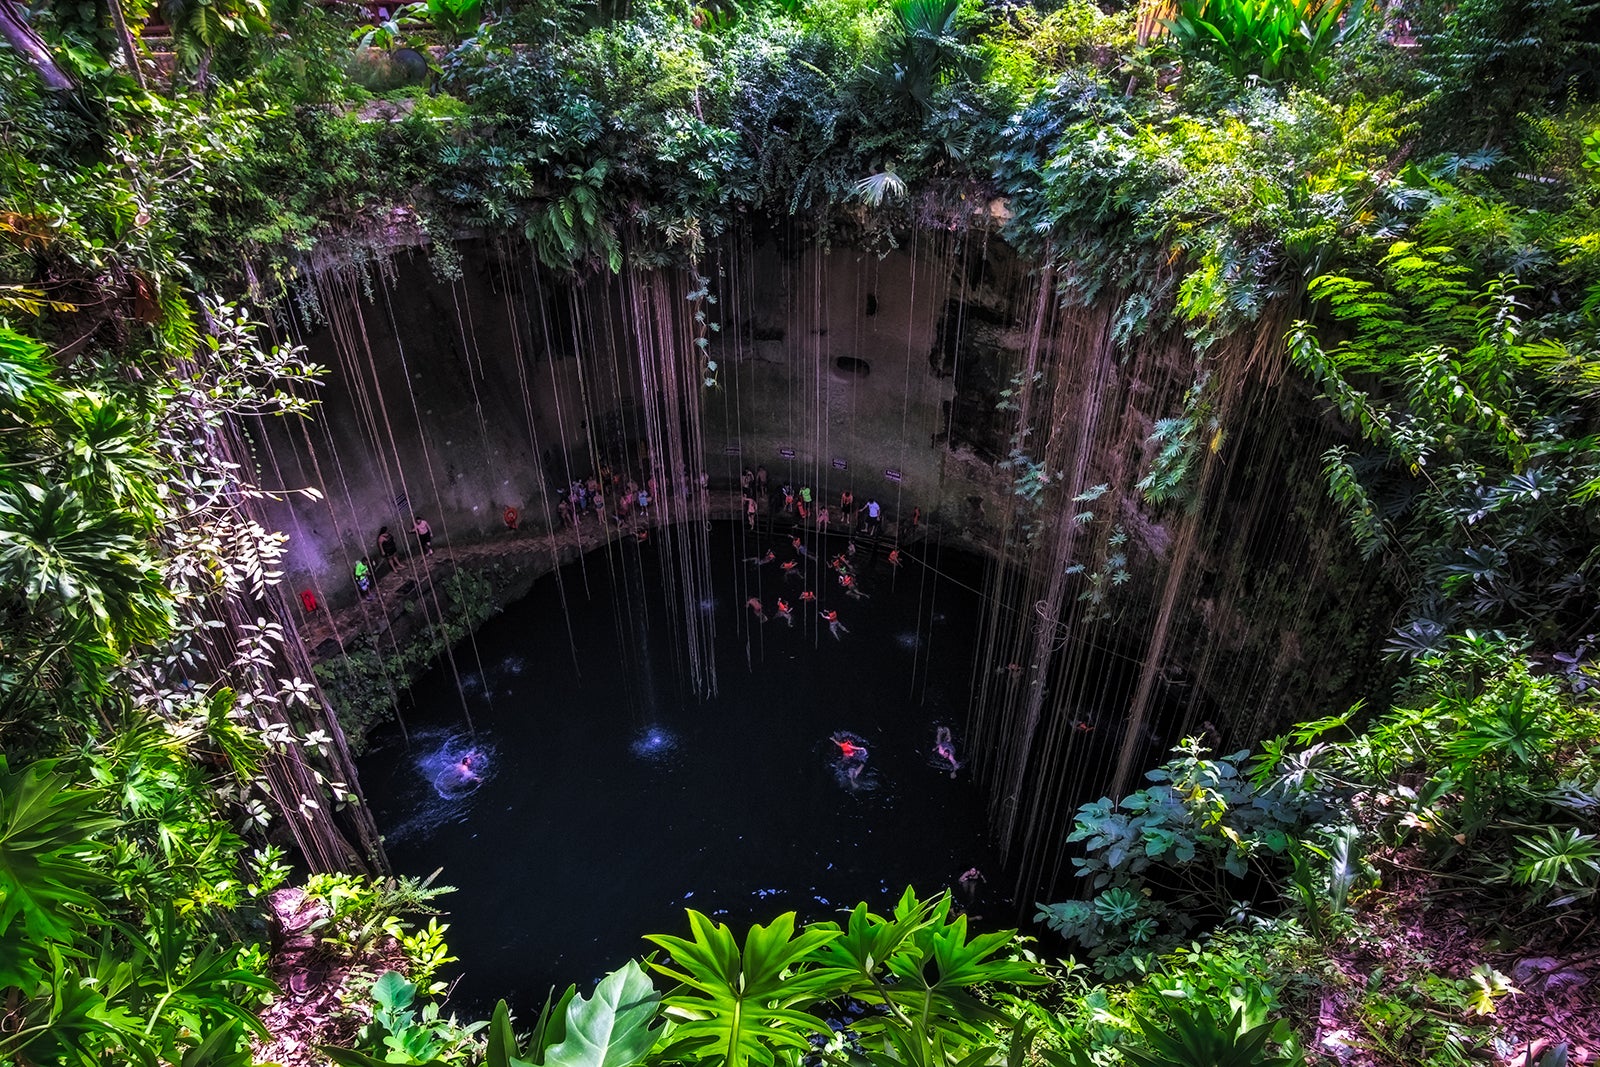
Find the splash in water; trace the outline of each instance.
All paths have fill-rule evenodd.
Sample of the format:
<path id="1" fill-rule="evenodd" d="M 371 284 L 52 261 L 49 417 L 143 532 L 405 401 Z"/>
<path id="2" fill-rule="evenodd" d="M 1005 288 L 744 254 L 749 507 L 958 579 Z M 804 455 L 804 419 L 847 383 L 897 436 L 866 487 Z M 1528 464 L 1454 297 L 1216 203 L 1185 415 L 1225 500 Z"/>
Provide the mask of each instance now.
<path id="1" fill-rule="evenodd" d="M 935 731 L 935 743 L 933 749 L 933 765 L 942 770 L 948 770 L 952 778 L 962 765 L 956 756 L 953 738 L 950 728 L 940 724 Z"/>
<path id="2" fill-rule="evenodd" d="M 658 761 L 664 760 L 675 752 L 678 746 L 678 737 L 664 727 L 652 725 L 645 728 L 630 744 L 630 751 L 636 758 Z"/>
<path id="3" fill-rule="evenodd" d="M 914 650 L 919 649 L 922 643 L 920 635 L 915 632 L 907 631 L 895 635 L 894 639 L 897 645 L 907 650 Z"/>
<path id="4" fill-rule="evenodd" d="M 876 777 L 868 768 L 869 753 L 864 738 L 847 731 L 833 732 L 830 738 L 837 751 L 832 763 L 835 778 L 841 786 L 852 791 L 867 791 L 876 787 Z"/>
<path id="5" fill-rule="evenodd" d="M 416 765 L 441 799 L 453 801 L 464 799 L 477 791 L 492 774 L 493 751 L 484 743 L 476 739 L 452 735 L 436 748 L 419 756 Z"/>

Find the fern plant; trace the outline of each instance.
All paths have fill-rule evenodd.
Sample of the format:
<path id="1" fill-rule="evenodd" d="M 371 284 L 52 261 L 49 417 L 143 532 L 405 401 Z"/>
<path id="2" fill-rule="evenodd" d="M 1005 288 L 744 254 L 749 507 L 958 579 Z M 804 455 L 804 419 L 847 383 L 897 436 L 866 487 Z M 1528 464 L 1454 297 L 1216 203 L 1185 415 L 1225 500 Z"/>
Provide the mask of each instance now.
<path id="1" fill-rule="evenodd" d="M 1550 897 L 1549 905 L 1555 907 L 1593 899 L 1600 890 L 1600 837 L 1571 827 L 1546 826 L 1517 843 L 1517 855 L 1511 869 L 1513 883 L 1531 888 L 1535 901 Z"/>

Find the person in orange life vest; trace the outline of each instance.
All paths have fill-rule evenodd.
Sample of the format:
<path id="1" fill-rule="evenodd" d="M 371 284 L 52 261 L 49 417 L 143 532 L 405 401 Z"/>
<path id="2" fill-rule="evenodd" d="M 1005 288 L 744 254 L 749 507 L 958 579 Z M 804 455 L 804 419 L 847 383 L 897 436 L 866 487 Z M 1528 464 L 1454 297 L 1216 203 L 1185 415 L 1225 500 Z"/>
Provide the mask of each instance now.
<path id="1" fill-rule="evenodd" d="M 836 610 L 823 611 L 823 618 L 828 624 L 830 632 L 836 640 L 841 639 L 841 634 L 849 632 L 840 620 Z"/>
<path id="2" fill-rule="evenodd" d="M 850 596 L 857 599 L 864 599 L 869 598 L 869 595 L 864 593 L 859 587 L 855 578 L 849 574 L 843 574 L 839 576 L 839 582 L 844 588 L 846 595 Z"/>
<path id="3" fill-rule="evenodd" d="M 777 617 L 783 620 L 792 628 L 794 624 L 790 605 L 780 596 L 777 601 Z"/>

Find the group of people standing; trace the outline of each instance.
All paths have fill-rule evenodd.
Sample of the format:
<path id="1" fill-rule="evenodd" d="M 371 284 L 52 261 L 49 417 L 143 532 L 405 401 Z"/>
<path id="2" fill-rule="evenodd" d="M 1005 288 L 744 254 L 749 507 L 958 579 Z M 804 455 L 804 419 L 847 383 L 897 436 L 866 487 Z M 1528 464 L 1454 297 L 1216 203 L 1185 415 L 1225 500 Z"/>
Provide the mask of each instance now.
<path id="1" fill-rule="evenodd" d="M 753 470 L 747 466 L 741 473 L 741 489 L 746 525 L 754 530 L 762 501 L 766 501 L 767 513 L 773 515 L 792 515 L 801 523 L 811 521 L 821 533 L 831 528 L 833 512 L 828 505 L 815 496 L 810 485 L 802 485 L 797 489 L 787 482 L 773 488 L 765 465 L 759 465 Z M 852 489 L 841 490 L 837 513 L 842 529 L 876 537 L 881 532 L 882 506 L 875 498 L 868 498 L 859 510 Z"/>
<path id="2" fill-rule="evenodd" d="M 603 523 L 608 512 L 619 526 L 635 516 L 643 517 L 661 504 L 663 493 L 669 488 L 653 473 L 647 473 L 642 484 L 634 478 L 605 465 L 597 474 L 586 479 L 574 480 L 565 488 L 558 491 L 557 510 L 562 528 L 578 528 L 584 519 L 592 516 Z M 690 478 L 687 471 L 680 469 L 675 490 L 686 500 L 690 489 Z M 708 478 L 703 472 L 699 478 L 702 511 L 709 515 Z"/>
<path id="3" fill-rule="evenodd" d="M 378 564 L 383 574 L 400 569 L 398 543 L 387 525 L 381 527 L 377 536 Z M 355 562 L 353 572 L 356 587 L 363 600 L 372 597 L 378 575 L 364 556 Z M 426 557 L 433 555 L 431 526 L 422 516 L 416 515 L 413 519 L 412 532 L 417 536 L 419 552 Z"/>

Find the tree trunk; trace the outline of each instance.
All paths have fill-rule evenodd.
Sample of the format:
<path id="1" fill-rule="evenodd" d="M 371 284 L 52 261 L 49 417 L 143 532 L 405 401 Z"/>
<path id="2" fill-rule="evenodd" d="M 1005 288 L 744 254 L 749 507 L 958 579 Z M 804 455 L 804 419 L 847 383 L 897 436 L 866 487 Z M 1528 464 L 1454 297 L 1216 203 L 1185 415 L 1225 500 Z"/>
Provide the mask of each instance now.
<path id="1" fill-rule="evenodd" d="M 147 89 L 135 43 L 126 21 L 121 0 L 107 0 L 129 70 L 141 91 Z"/>
<path id="2" fill-rule="evenodd" d="M 38 75 L 48 88 L 54 91 L 70 91 L 76 88 L 76 83 L 56 62 L 45 44 L 23 18 L 21 5 L 11 0 L 0 0 L 0 35 Z"/>

